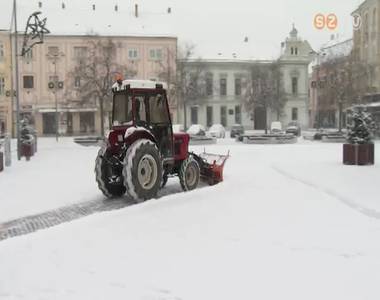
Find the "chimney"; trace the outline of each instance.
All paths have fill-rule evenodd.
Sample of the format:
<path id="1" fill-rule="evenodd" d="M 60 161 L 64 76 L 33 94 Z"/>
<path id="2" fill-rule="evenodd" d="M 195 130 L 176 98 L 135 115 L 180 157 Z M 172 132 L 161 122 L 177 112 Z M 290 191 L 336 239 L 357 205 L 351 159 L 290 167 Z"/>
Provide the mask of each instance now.
<path id="1" fill-rule="evenodd" d="M 138 4 L 135 4 L 135 17 L 138 18 Z"/>

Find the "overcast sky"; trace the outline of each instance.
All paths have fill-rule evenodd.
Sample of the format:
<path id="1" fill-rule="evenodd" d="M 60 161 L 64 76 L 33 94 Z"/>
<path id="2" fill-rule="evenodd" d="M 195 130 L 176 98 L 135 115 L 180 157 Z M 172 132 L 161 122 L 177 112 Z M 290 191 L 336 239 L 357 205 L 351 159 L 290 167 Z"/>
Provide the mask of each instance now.
<path id="1" fill-rule="evenodd" d="M 88 31 L 92 29 L 96 32 L 121 34 L 158 33 L 175 35 L 179 37 L 180 44 L 187 42 L 195 44 L 200 56 L 211 58 L 217 57 L 217 53 L 223 53 L 224 58 L 237 52 L 239 58 L 265 58 L 269 59 L 277 57 L 280 51 L 280 44 L 288 35 L 294 22 L 301 37 L 308 40 L 316 51 L 324 43 L 330 39 L 331 34 L 338 34 L 343 38 L 350 38 L 352 34 L 352 24 L 350 15 L 362 1 L 358 0 L 320 0 L 316 1 L 304 0 L 235 0 L 231 1 L 213 0 L 144 0 L 128 1 L 113 0 L 18 0 L 20 14 L 19 18 L 20 28 L 23 28 L 28 14 L 38 9 L 37 3 L 41 1 L 43 5 L 42 11 L 48 18 L 48 27 L 57 33 L 74 33 L 78 31 Z M 335 31 L 314 29 L 313 18 L 318 13 L 326 14 L 333 13 L 338 16 L 338 27 Z M 10 23 L 11 7 L 12 0 L 0 0 L 0 28 L 8 28 Z M 139 3 L 140 18 L 144 25 L 138 24 L 132 19 L 134 3 Z M 170 17 L 165 13 L 168 7 L 173 8 Z M 119 7 L 119 13 L 115 16 L 114 7 L 117 3 Z M 66 10 L 61 9 L 62 2 L 66 2 Z M 246 36 L 250 39 L 248 44 L 243 42 Z M 96 3 L 96 13 L 90 7 Z M 141 26 L 139 31 L 136 26 Z"/>

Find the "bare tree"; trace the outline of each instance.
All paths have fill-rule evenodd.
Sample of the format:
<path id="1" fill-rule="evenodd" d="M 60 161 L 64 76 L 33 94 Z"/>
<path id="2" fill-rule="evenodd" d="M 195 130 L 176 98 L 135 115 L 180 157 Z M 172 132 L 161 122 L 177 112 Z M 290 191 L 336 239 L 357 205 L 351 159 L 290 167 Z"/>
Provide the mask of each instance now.
<path id="1" fill-rule="evenodd" d="M 319 94 L 319 102 L 318 106 L 322 116 L 327 117 L 332 114 L 335 116 L 335 111 L 339 110 L 339 121 L 338 119 L 339 130 L 342 130 L 342 111 L 354 104 L 360 104 L 363 100 L 363 96 L 367 93 L 371 92 L 370 81 L 372 68 L 362 62 L 355 60 L 351 54 L 350 56 L 341 57 L 330 60 L 324 63 L 321 67 L 323 74 L 322 79 L 318 82 Z"/>
<path id="2" fill-rule="evenodd" d="M 262 64 L 258 63 L 251 66 L 246 79 L 246 86 L 244 98 L 245 102 L 244 102 L 246 110 L 251 116 L 254 116 L 255 109 L 262 108 L 265 114 L 265 132 L 267 133 L 268 129 L 267 118 L 268 111 L 275 113 L 278 121 L 282 113 L 287 100 L 283 83 L 283 75 L 281 71 L 279 62 L 276 61 L 269 64 Z"/>
<path id="3" fill-rule="evenodd" d="M 80 81 L 80 87 L 78 90 L 78 95 L 82 104 L 94 103 L 94 102 L 99 104 L 101 128 L 101 135 L 104 136 L 104 121 L 105 109 L 108 110 L 111 104 L 111 97 L 112 93 L 111 88 L 116 74 L 120 74 L 126 77 L 133 77 L 133 74 L 128 74 L 135 71 L 127 71 L 126 65 L 122 65 L 117 62 L 117 44 L 111 39 L 103 39 L 96 37 L 88 41 L 87 47 L 83 48 L 81 52 L 76 53 L 76 66 L 70 73 L 72 78 L 77 77 Z"/>
<path id="4" fill-rule="evenodd" d="M 179 106 L 183 106 L 184 120 L 184 127 L 187 128 L 187 113 L 186 115 L 187 106 L 198 101 L 205 93 L 205 64 L 200 58 L 194 59 L 194 45 L 186 45 L 181 49 L 179 50 L 176 62 L 176 67 L 175 71 L 169 63 L 162 63 L 160 71 L 158 75 L 159 79 L 168 82 L 171 87 L 171 93 L 172 97 L 175 97 Z M 168 57 L 173 54 L 168 50 Z"/>

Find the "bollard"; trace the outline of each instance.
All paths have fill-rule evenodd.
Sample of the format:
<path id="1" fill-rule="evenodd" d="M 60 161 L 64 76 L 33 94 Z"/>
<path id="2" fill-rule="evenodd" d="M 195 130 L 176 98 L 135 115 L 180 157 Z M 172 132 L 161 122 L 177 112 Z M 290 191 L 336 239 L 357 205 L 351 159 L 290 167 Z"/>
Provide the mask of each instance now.
<path id="1" fill-rule="evenodd" d="M 6 167 L 10 167 L 11 165 L 11 139 L 9 134 L 8 133 L 5 137 L 4 144 L 4 155 L 5 165 Z"/>
<path id="2" fill-rule="evenodd" d="M 0 149 L 0 171 L 1 173 L 4 169 L 3 158 L 3 154 Z"/>

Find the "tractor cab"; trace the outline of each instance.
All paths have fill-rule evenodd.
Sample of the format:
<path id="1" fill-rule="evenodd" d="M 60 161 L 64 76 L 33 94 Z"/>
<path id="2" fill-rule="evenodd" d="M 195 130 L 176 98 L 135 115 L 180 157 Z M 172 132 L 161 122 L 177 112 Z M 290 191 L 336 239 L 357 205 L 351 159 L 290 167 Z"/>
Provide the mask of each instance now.
<path id="1" fill-rule="evenodd" d="M 122 134 L 123 142 L 129 138 L 132 139 L 132 133 L 140 132 L 139 137 L 149 135 L 157 144 L 161 154 L 165 158 L 173 157 L 173 136 L 172 127 L 166 92 L 166 84 L 141 80 L 126 80 L 122 81 L 118 80 L 113 86 L 113 101 L 112 124 L 112 131 L 118 135 Z M 120 142 L 121 138 L 116 139 Z M 130 144 L 135 141 L 131 140 Z"/>

